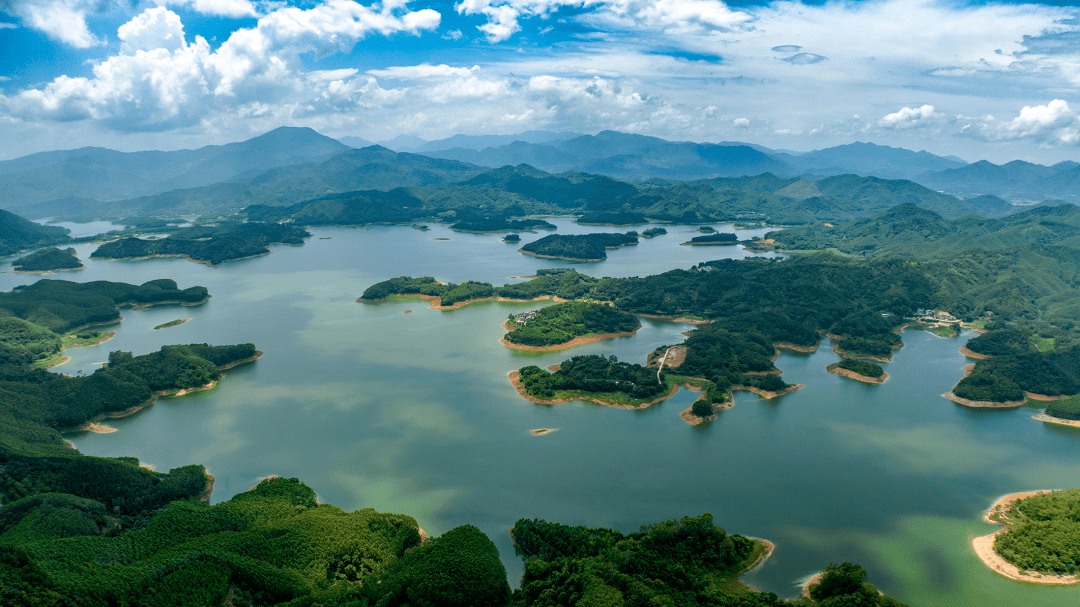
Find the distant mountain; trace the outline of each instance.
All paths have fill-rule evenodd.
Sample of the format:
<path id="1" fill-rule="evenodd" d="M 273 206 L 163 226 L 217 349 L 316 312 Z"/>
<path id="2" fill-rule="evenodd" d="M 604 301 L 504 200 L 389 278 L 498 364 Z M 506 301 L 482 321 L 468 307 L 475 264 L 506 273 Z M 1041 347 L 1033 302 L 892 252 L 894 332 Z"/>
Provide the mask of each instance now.
<path id="1" fill-rule="evenodd" d="M 988 194 L 1023 202 L 1031 202 L 1054 198 L 1075 202 L 1080 201 L 1080 164 L 1069 161 L 1047 166 L 1017 160 L 1001 165 L 981 161 L 962 167 L 924 174 L 915 179 L 920 183 L 937 190 L 960 196 L 976 196 Z"/>
<path id="2" fill-rule="evenodd" d="M 511 135 L 481 135 L 477 136 L 460 134 L 440 140 L 429 141 L 413 150 L 418 153 L 454 149 L 481 151 L 487 148 L 509 145 L 519 141 L 530 144 L 542 144 L 570 139 L 581 135 L 580 133 L 558 132 L 533 130 Z"/>
<path id="3" fill-rule="evenodd" d="M 0 256 L 6 256 L 14 254 L 21 250 L 60 243 L 69 241 L 69 229 L 53 226 L 44 226 L 4 210 L 0 210 Z"/>
<path id="4" fill-rule="evenodd" d="M 170 152 L 153 151 L 126 153 L 100 148 L 92 148 L 40 153 L 0 163 L 0 207 L 32 216 L 43 216 L 36 209 L 37 203 L 71 197 L 93 200 L 120 200 L 178 189 L 197 187 L 230 180 L 254 172 L 263 172 L 271 168 L 324 159 L 347 150 L 347 146 L 307 128 L 282 127 L 250 140 L 231 144 Z"/>
<path id="5" fill-rule="evenodd" d="M 415 136 L 407 135 L 399 135 L 392 139 L 377 142 L 377 145 L 387 148 L 396 152 L 412 152 L 427 143 L 427 140 Z"/>
<path id="6" fill-rule="evenodd" d="M 362 138 L 354 136 L 346 136 L 338 139 L 338 141 L 347 146 L 357 149 L 374 145 L 374 143 Z"/>
<path id="7" fill-rule="evenodd" d="M 997 250 L 1034 245 L 1079 247 L 1080 243 L 1080 208 L 1072 204 L 1031 208 L 1000 219 L 969 216 L 950 221 L 939 214 L 912 204 L 901 204 L 872 217 L 836 226 L 821 224 L 771 233 L 780 249 L 811 250 L 834 248 L 847 253 L 874 256 L 904 255 L 921 259 L 947 258 L 972 249 Z"/>
<path id="8" fill-rule="evenodd" d="M 886 178 L 912 179 L 929 171 L 940 171 L 964 166 L 968 163 L 955 157 L 941 157 L 925 151 L 916 152 L 905 149 L 860 142 L 837 146 L 805 153 L 794 156 L 788 154 L 774 153 L 774 157 L 802 170 L 809 174 L 823 174 L 830 175 L 845 173 Z"/>
<path id="9" fill-rule="evenodd" d="M 451 160 L 435 159 L 413 154 L 399 154 L 379 146 L 349 150 L 322 161 L 275 168 L 262 172 L 251 172 L 243 178 L 196 188 L 177 190 L 125 200 L 98 203 L 98 217 L 121 217 L 133 215 L 151 216 L 234 212 L 251 205 L 288 205 L 330 194 L 370 189 L 389 190 L 398 187 L 431 187 L 464 180 L 483 172 L 484 168 Z"/>

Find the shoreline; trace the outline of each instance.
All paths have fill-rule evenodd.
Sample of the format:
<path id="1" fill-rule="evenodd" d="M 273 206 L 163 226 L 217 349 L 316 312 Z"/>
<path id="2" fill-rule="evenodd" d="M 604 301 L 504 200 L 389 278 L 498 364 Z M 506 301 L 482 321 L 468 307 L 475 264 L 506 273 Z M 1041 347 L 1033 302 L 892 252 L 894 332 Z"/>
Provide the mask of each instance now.
<path id="1" fill-rule="evenodd" d="M 534 436 L 542 436 L 560 430 L 557 428 L 540 428 L 536 429 L 532 429 L 528 431 Z"/>
<path id="2" fill-rule="evenodd" d="M 974 408 L 1016 408 L 1024 405 L 1027 401 L 1007 401 L 1003 402 L 985 401 L 973 401 L 956 396 L 952 391 L 940 395 L 943 397 L 963 406 Z"/>
<path id="3" fill-rule="evenodd" d="M 640 314 L 634 314 L 639 317 L 654 319 L 665 320 L 682 323 L 693 324 L 709 324 L 715 321 L 702 319 L 693 319 L 679 316 L 648 314 Z"/>
<path id="4" fill-rule="evenodd" d="M 500 344 L 508 348 L 521 351 L 546 352 L 559 351 L 586 344 L 623 337 L 629 337 L 635 335 L 643 326 L 639 323 L 639 327 L 632 332 L 610 333 L 596 334 L 576 337 L 566 342 L 545 346 L 531 346 L 512 343 L 503 337 L 498 340 Z M 511 334 L 517 327 L 511 328 L 507 326 L 510 321 L 504 321 L 502 326 Z"/>
<path id="5" fill-rule="evenodd" d="M 84 265 L 80 265 L 79 267 L 69 268 L 58 268 L 50 270 L 26 271 L 28 270 L 14 270 L 10 273 L 21 274 L 34 274 L 44 276 L 53 275 L 57 272 L 82 270 L 88 267 Z"/>
<path id="6" fill-rule="evenodd" d="M 740 579 L 742 576 L 750 573 L 762 567 L 775 551 L 776 547 L 775 543 L 765 539 L 746 536 L 743 536 L 764 546 L 765 551 L 760 555 L 751 563 L 738 572 L 735 576 L 736 581 L 744 586 L 754 592 L 758 592 L 758 589 L 745 582 Z"/>
<path id="7" fill-rule="evenodd" d="M 1051 493 L 1053 490 L 1039 490 L 1005 495 L 999 498 L 983 513 L 982 520 L 988 523 L 998 525 L 999 529 L 990 534 L 977 537 L 971 540 L 972 547 L 982 563 L 998 574 L 1017 581 L 1049 585 L 1071 585 L 1080 584 L 1080 579 L 1075 575 L 1063 575 L 1043 574 L 1032 571 L 1023 571 L 999 555 L 994 549 L 994 543 L 998 535 L 1008 532 L 1008 527 L 992 517 L 999 516 L 1003 518 L 1015 502 L 1041 494 Z"/>
<path id="8" fill-rule="evenodd" d="M 713 412 L 710 416 L 700 417 L 692 413 L 693 404 L 705 396 L 706 392 L 704 388 L 687 384 L 683 386 L 694 391 L 701 391 L 702 393 L 689 407 L 680 413 L 680 419 L 692 426 L 696 426 L 708 422 L 715 421 L 718 417 L 718 412 L 732 408 L 735 404 L 733 395 L 729 395 L 727 399 L 722 402 L 712 404 Z"/>
<path id="9" fill-rule="evenodd" d="M 844 351 L 840 348 L 838 344 L 834 344 L 832 348 L 835 353 L 846 359 L 859 360 L 867 360 L 875 362 L 884 363 L 892 362 L 893 355 L 891 354 L 886 358 L 871 356 L 860 356 L 851 354 Z M 902 345 L 898 347 L 893 347 L 893 351 L 900 349 Z"/>
<path id="10" fill-rule="evenodd" d="M 520 381 L 520 374 L 518 370 L 514 370 L 507 373 L 511 385 L 517 390 L 519 397 L 535 404 L 548 405 L 557 405 L 580 401 L 589 402 L 603 406 L 620 409 L 633 410 L 645 409 L 655 404 L 662 402 L 675 395 L 681 385 L 673 385 L 669 392 L 654 399 L 637 405 L 621 404 L 605 401 L 595 397 L 583 396 L 566 399 L 555 398 L 551 399 L 543 399 L 529 395 Z"/>
<path id="11" fill-rule="evenodd" d="M 197 302 L 185 302 L 178 300 L 170 300 L 155 302 L 142 303 L 131 301 L 119 302 L 116 304 L 118 308 L 129 306 L 132 311 L 144 311 L 158 306 L 175 305 L 179 305 L 185 307 L 191 307 L 206 304 L 212 296 L 209 292 L 206 297 Z"/>
<path id="12" fill-rule="evenodd" d="M 961 346 L 959 350 L 966 357 L 978 360 L 983 360 L 991 358 L 989 355 L 980 354 L 969 349 L 965 346 Z"/>
<path id="13" fill-rule="evenodd" d="M 182 319 L 178 319 L 155 327 L 151 330 L 158 330 L 180 325 L 192 320 L 192 318 L 184 318 Z"/>
<path id="14" fill-rule="evenodd" d="M 1080 420 L 1073 420 L 1054 417 L 1044 411 L 1033 416 L 1031 419 L 1048 423 L 1064 426 L 1080 428 Z"/>
<path id="15" fill-rule="evenodd" d="M 849 370 L 840 368 L 838 363 L 833 363 L 825 369 L 830 373 L 835 374 L 869 384 L 880 384 L 889 378 L 888 373 L 883 372 L 882 376 L 876 378 L 859 374 Z"/>
<path id="16" fill-rule="evenodd" d="M 779 342 L 773 344 L 775 350 L 783 349 L 803 353 L 815 353 L 820 346 L 820 344 L 812 346 L 800 346 L 793 344 Z M 776 355 L 780 355 L 778 351 Z"/>
<path id="17" fill-rule="evenodd" d="M 805 384 L 793 384 L 781 391 L 777 392 L 766 391 L 759 388 L 738 385 L 736 386 L 731 386 L 730 390 L 732 393 L 736 391 L 749 391 L 767 400 L 770 400 L 793 392 L 805 387 Z"/>
<path id="18" fill-rule="evenodd" d="M 551 295 L 543 295 L 528 299 L 518 299 L 496 296 L 466 300 L 447 306 L 442 306 L 440 296 L 425 295 L 417 293 L 400 293 L 389 295 L 383 298 L 368 300 L 357 298 L 354 303 L 378 303 L 399 300 L 409 300 L 413 299 L 431 302 L 427 309 L 445 311 L 459 309 L 475 303 L 487 301 L 518 303 L 526 303 L 540 301 L 552 301 L 556 303 L 564 303 L 572 301 Z"/>
<path id="19" fill-rule="evenodd" d="M 562 256 L 556 256 L 540 254 L 526 251 L 522 248 L 516 252 L 535 257 L 545 259 L 553 259 L 578 262 L 591 263 L 596 263 L 604 261 L 607 257 L 597 259 L 573 258 Z"/>

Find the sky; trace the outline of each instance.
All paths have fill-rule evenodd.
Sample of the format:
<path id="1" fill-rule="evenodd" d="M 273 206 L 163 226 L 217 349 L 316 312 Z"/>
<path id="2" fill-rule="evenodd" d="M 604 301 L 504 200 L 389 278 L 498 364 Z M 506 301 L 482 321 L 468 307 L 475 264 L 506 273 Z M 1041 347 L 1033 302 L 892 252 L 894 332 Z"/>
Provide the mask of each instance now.
<path id="1" fill-rule="evenodd" d="M 332 137 L 355 136 L 376 142 L 405 134 L 431 140 L 458 134 L 512 134 L 535 129 L 593 134 L 606 129 L 698 142 L 742 141 L 780 149 L 803 151 L 862 141 L 1000 163 L 1018 159 L 1047 164 L 1080 158 L 1080 13 L 1077 0 L 1008 1 L 972 0 L 759 1 L 755 0 L 391 0 L 369 4 L 347 0 L 0 0 L 0 160 L 48 150 L 95 146 L 121 150 L 178 149 L 243 140 L 281 126 L 306 126 Z"/>

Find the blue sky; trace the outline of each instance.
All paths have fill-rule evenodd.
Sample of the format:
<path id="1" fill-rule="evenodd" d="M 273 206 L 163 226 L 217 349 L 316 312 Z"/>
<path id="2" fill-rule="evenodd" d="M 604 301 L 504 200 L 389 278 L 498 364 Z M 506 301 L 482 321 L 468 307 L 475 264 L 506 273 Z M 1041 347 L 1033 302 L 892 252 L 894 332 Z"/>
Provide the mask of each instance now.
<path id="1" fill-rule="evenodd" d="M 405 133 L 433 140 L 455 134 L 508 134 L 534 129 L 591 133 L 611 129 L 679 140 L 754 142 L 774 148 L 808 150 L 860 140 L 998 162 L 1019 159 L 1048 163 L 1080 157 L 1080 10 L 1072 0 L 1029 2 L 926 0 L 810 1 L 680 0 L 395 0 L 366 4 L 349 0 L 0 0 L 0 159 L 38 151 L 94 145 L 124 150 L 185 148 L 244 139 L 282 125 L 309 126 L 325 134 L 383 140 Z"/>

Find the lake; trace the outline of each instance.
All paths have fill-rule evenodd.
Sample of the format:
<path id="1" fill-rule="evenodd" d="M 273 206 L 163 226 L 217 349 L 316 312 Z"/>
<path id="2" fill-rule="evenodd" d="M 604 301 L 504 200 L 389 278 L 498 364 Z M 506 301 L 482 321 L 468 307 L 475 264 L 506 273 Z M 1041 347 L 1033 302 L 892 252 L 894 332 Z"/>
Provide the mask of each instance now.
<path id="1" fill-rule="evenodd" d="M 75 246 L 89 269 L 58 274 L 62 279 L 143 282 L 161 277 L 208 287 L 213 297 L 203 306 L 124 311 L 116 338 L 99 346 L 67 350 L 73 360 L 55 370 L 90 373 L 115 349 L 146 353 L 170 343 L 253 343 L 266 353 L 258 362 L 233 369 L 215 390 L 160 401 L 134 416 L 110 422 L 119 432 L 68 437 L 86 455 L 135 456 L 159 470 L 200 462 L 217 478 L 213 501 L 224 501 L 272 474 L 303 479 L 325 501 L 349 510 L 365 507 L 415 516 L 425 530 L 436 535 L 469 522 L 495 540 L 515 586 L 522 568 L 506 532 L 521 517 L 634 531 L 644 523 L 710 512 L 727 531 L 773 540 L 779 548 L 762 568 L 743 578 L 759 589 L 794 598 L 802 581 L 830 563 L 859 562 L 880 590 L 913 605 L 1073 606 L 1080 590 L 1013 583 L 980 564 L 969 541 L 994 529 L 979 517 L 998 495 L 1017 491 L 1080 486 L 1080 431 L 1032 421 L 1035 409 L 970 410 L 940 397 L 963 376 L 961 346 L 971 334 L 950 340 L 908 330 L 881 386 L 866 385 L 825 372 L 839 357 L 825 346 L 813 354 L 781 354 L 777 362 L 786 382 L 807 384 L 804 389 L 769 402 L 742 391 L 715 422 L 691 428 L 678 417 L 697 395 L 687 391 L 647 410 L 625 411 L 591 404 L 535 405 L 518 397 L 506 374 L 526 364 L 552 365 L 572 355 L 602 353 L 640 364 L 654 347 L 678 343 L 690 325 L 645 319 L 637 335 L 552 353 L 524 353 L 497 344 L 506 316 L 546 304 L 483 303 L 452 311 L 429 310 L 422 300 L 359 305 L 354 300 L 371 284 L 394 276 L 432 276 L 445 281 L 479 280 L 501 284 L 544 267 L 573 267 L 592 276 L 644 276 L 727 256 L 751 256 L 740 248 L 678 246 L 697 234 L 689 227 L 668 227 L 669 234 L 614 251 L 600 264 L 578 264 L 525 257 L 496 235 L 460 234 L 434 223 L 427 232 L 401 226 L 316 229 L 303 247 L 275 246 L 271 255 L 210 267 L 174 258 L 125 262 L 88 260 L 96 245 Z M 581 226 L 555 218 L 560 234 L 640 229 Z M 37 276 L 0 274 L 0 289 L 33 282 Z M 155 332 L 153 326 L 188 316 L 193 321 Z M 531 436 L 531 428 L 559 428 L 547 436 Z M 522 244 L 538 238 L 543 234 L 522 234 Z M 742 239 L 766 232 L 740 231 Z"/>

